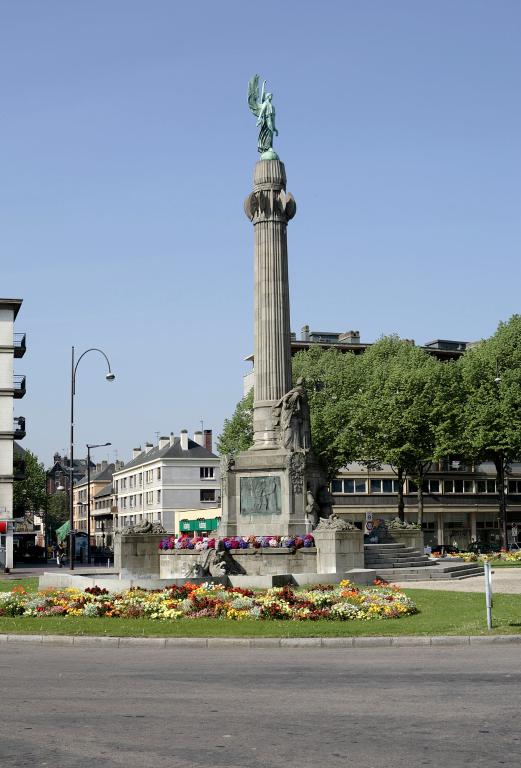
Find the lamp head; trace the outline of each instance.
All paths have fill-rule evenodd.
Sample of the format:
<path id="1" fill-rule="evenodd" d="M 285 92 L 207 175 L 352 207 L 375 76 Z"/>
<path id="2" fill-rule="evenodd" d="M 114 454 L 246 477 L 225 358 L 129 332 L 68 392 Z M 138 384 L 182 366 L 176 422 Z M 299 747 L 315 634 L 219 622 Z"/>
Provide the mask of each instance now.
<path id="1" fill-rule="evenodd" d="M 115 374 L 112 372 L 110 372 L 106 374 L 106 380 L 109 381 L 114 381 L 115 377 Z"/>

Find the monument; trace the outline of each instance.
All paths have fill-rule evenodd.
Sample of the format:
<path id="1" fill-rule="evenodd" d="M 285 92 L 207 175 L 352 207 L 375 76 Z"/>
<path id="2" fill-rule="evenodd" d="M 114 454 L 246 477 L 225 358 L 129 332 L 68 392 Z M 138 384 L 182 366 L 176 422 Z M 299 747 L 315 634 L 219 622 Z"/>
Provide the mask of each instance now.
<path id="1" fill-rule="evenodd" d="M 309 409 L 304 381 L 299 379 L 292 388 L 290 313 L 288 271 L 287 224 L 296 214 L 296 204 L 292 195 L 286 191 L 286 174 L 284 165 L 273 148 L 273 139 L 277 134 L 273 101 L 264 80 L 259 98 L 259 76 L 255 75 L 248 84 L 248 106 L 257 118 L 259 159 L 254 168 L 253 190 L 245 200 L 244 210 L 254 229 L 254 443 L 250 449 L 235 456 L 223 457 L 221 472 L 222 484 L 222 518 L 219 530 L 220 536 L 293 535 L 315 527 L 320 518 L 327 518 L 331 512 L 331 500 L 325 475 L 312 450 Z"/>

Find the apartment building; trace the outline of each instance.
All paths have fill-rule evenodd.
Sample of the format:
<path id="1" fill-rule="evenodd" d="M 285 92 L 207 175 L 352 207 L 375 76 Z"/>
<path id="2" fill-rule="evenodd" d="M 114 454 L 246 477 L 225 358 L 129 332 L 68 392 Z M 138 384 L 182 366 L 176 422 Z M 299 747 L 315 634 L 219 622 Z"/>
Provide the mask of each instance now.
<path id="1" fill-rule="evenodd" d="M 195 432 L 193 440 L 189 438 L 187 430 L 182 430 L 179 436 L 160 437 L 157 446 L 147 442 L 144 449 L 134 448 L 132 459 L 121 470 L 114 472 L 113 479 L 114 502 L 117 508 L 118 528 L 147 521 L 160 523 L 169 531 L 174 532 L 176 525 L 176 513 L 180 510 L 202 510 L 201 514 L 218 508 L 220 503 L 219 459 L 211 450 L 211 430 Z"/>
<path id="2" fill-rule="evenodd" d="M 94 545 L 94 527 L 92 524 L 92 518 L 95 507 L 95 500 L 96 494 L 104 488 L 112 479 L 113 473 L 123 467 L 123 462 L 117 461 L 114 463 L 109 463 L 105 460 L 96 464 L 91 470 L 90 481 L 91 545 Z M 89 528 L 88 523 L 88 506 L 89 488 L 88 475 L 86 474 L 81 479 L 74 483 L 73 492 L 73 519 L 74 529 L 81 533 L 87 533 Z"/>
<path id="3" fill-rule="evenodd" d="M 0 300 L 0 568 L 5 569 L 13 568 L 13 525 L 11 521 L 13 517 L 13 483 L 15 479 L 23 479 L 24 468 L 23 461 L 14 462 L 14 441 L 25 437 L 25 420 L 23 416 L 13 414 L 13 401 L 24 397 L 26 390 L 26 380 L 24 375 L 14 373 L 14 360 L 24 357 L 26 349 L 26 334 L 14 332 L 14 324 L 23 300 L 4 298 Z"/>

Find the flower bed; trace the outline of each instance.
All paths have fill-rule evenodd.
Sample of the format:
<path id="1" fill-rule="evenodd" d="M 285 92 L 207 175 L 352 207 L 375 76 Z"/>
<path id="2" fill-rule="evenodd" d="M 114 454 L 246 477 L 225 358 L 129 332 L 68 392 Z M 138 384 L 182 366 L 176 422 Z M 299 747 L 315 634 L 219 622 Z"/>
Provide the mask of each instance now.
<path id="1" fill-rule="evenodd" d="M 417 613 L 415 603 L 396 587 L 378 581 L 371 587 L 361 588 L 346 580 L 337 585 L 319 585 L 307 590 L 295 591 L 287 586 L 259 592 L 238 588 L 225 588 L 219 584 L 208 583 L 197 585 L 189 582 L 162 590 L 149 591 L 138 588 L 119 593 L 111 593 L 98 587 L 88 588 L 84 591 L 74 589 L 50 590 L 29 594 L 22 588 L 15 588 L 12 592 L 0 593 L 0 616 L 65 616 L 143 618 L 155 620 L 184 620 L 197 618 L 273 620 L 278 619 L 298 621 L 391 619 Z"/>
<path id="2" fill-rule="evenodd" d="M 515 550 L 517 551 L 505 552 L 496 552 L 485 554 L 480 554 L 473 552 L 461 552 L 454 556 L 455 557 L 462 559 L 466 562 L 480 562 L 501 561 L 507 563 L 516 563 L 521 562 L 521 550 Z"/>
<path id="3" fill-rule="evenodd" d="M 263 548 L 281 548 L 298 549 L 304 547 L 308 548 L 315 546 L 314 539 L 310 533 L 299 536 L 260 536 L 215 538 L 209 537 L 190 537 L 186 535 L 165 537 L 160 541 L 159 549 L 163 551 L 170 551 L 176 549 L 192 549 L 197 550 L 216 549 L 221 541 L 225 549 L 230 550 L 258 549 Z"/>

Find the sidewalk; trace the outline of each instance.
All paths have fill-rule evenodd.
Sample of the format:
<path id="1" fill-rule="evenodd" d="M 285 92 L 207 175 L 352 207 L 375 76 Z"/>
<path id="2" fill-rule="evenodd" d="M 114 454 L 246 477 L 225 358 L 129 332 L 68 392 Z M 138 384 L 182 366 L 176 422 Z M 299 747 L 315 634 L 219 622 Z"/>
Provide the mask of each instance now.
<path id="1" fill-rule="evenodd" d="M 400 586 L 405 589 L 421 589 L 466 592 L 480 592 L 484 593 L 485 589 L 484 578 L 483 574 L 460 580 L 437 580 L 433 579 L 421 581 L 406 581 L 400 582 L 398 577 L 393 583 Z M 492 569 L 492 588 L 494 592 L 508 594 L 521 594 L 521 568 L 501 568 Z"/>

